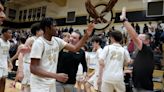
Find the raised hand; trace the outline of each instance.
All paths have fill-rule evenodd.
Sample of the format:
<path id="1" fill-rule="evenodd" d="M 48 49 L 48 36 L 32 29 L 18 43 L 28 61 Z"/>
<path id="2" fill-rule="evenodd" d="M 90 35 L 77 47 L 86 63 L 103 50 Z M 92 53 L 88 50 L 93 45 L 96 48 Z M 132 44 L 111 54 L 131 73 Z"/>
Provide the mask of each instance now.
<path id="1" fill-rule="evenodd" d="M 57 80 L 64 83 L 68 80 L 68 75 L 64 73 L 58 73 L 56 79 Z"/>
<path id="2" fill-rule="evenodd" d="M 89 37 L 92 33 L 95 25 L 94 23 L 89 23 L 91 24 L 88 24 L 85 34 L 87 34 Z"/>
<path id="3" fill-rule="evenodd" d="M 126 20 L 126 7 L 123 7 L 122 10 L 122 12 L 120 16 L 120 20 L 123 21 L 125 18 Z"/>

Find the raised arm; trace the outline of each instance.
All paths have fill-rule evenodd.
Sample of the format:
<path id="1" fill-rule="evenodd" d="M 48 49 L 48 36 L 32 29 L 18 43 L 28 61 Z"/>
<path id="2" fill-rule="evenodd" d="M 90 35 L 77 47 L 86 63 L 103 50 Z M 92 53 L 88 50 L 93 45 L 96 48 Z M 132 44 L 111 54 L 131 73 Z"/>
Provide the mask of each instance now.
<path id="1" fill-rule="evenodd" d="M 126 9 L 125 6 L 122 10 L 122 15 L 120 16 L 120 20 L 124 22 L 123 23 L 127 31 L 131 38 L 134 42 L 138 49 L 141 50 L 142 48 L 142 39 L 141 41 L 138 37 L 138 35 L 135 30 L 128 21 L 126 17 Z"/>
<path id="2" fill-rule="evenodd" d="M 91 22 L 88 26 L 86 31 L 84 35 L 76 45 L 69 44 L 65 44 L 67 45 L 63 48 L 73 52 L 79 51 L 80 49 L 85 43 L 89 37 L 92 33 L 94 28 L 94 24 L 92 23 Z"/>

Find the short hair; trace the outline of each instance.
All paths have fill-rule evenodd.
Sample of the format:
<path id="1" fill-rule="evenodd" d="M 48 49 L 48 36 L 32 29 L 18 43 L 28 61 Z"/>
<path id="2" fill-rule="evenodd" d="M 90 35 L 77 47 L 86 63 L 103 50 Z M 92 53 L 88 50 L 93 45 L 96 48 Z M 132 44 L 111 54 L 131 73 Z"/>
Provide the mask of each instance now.
<path id="1" fill-rule="evenodd" d="M 141 39 L 142 41 L 146 40 L 150 40 L 151 38 L 149 34 L 140 34 L 138 35 L 139 39 Z"/>
<path id="2" fill-rule="evenodd" d="M 3 6 L 6 0 L 0 0 L 0 2 Z"/>
<path id="3" fill-rule="evenodd" d="M 25 44 L 26 40 L 26 38 L 27 37 L 24 36 L 20 37 L 20 42 L 24 44 Z"/>
<path id="4" fill-rule="evenodd" d="M 78 34 L 79 34 L 79 39 L 83 38 L 82 37 L 82 35 L 80 31 L 78 30 L 74 30 L 76 31 L 72 31 L 74 32 Z"/>
<path id="5" fill-rule="evenodd" d="M 45 17 L 47 18 L 43 18 L 40 23 L 40 27 L 45 33 L 45 28 L 48 27 L 49 27 L 55 23 L 56 25 L 56 22 L 53 18 L 49 17 Z"/>
<path id="6" fill-rule="evenodd" d="M 151 40 L 151 36 L 153 35 L 149 34 L 145 34 L 145 40 Z"/>
<path id="7" fill-rule="evenodd" d="M 152 24 L 151 20 L 150 22 L 149 20 L 149 24 Z"/>
<path id="8" fill-rule="evenodd" d="M 62 38 L 64 38 L 71 35 L 70 34 L 69 32 L 63 32 L 62 34 Z"/>
<path id="9" fill-rule="evenodd" d="M 122 38 L 122 33 L 120 31 L 114 30 L 116 31 L 112 31 L 110 34 L 110 37 L 113 37 L 116 42 L 121 42 L 123 37 Z"/>
<path id="10" fill-rule="evenodd" d="M 6 27 L 2 29 L 1 33 L 3 34 L 7 32 L 9 32 L 7 31 L 11 29 L 7 27 Z"/>
<path id="11" fill-rule="evenodd" d="M 91 41 L 94 42 L 99 43 L 100 46 L 102 42 L 102 41 L 100 37 L 96 36 L 94 36 Z"/>
<path id="12" fill-rule="evenodd" d="M 31 31 L 32 35 L 36 35 L 36 32 L 40 30 L 40 23 L 34 23 L 31 27 Z"/>

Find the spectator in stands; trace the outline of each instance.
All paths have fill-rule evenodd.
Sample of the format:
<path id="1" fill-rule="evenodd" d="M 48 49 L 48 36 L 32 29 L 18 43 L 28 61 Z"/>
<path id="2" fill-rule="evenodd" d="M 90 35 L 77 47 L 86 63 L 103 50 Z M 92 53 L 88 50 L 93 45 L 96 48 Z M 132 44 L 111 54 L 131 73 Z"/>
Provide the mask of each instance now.
<path id="1" fill-rule="evenodd" d="M 155 32 L 155 28 L 152 24 L 152 22 L 149 22 L 148 25 L 149 35 L 150 33 L 153 38 L 154 38 Z"/>
<path id="2" fill-rule="evenodd" d="M 147 24 L 144 24 L 143 33 L 145 33 L 143 34 L 148 33 L 148 28 Z"/>
<path id="3" fill-rule="evenodd" d="M 62 39 L 68 43 L 69 43 L 70 37 L 70 33 L 68 32 L 63 32 L 61 36 Z"/>
<path id="4" fill-rule="evenodd" d="M 138 23 L 137 22 L 135 28 L 137 33 L 140 34 L 140 27 Z"/>
<path id="5" fill-rule="evenodd" d="M 132 21 L 131 25 L 134 29 L 135 27 L 135 26 L 133 22 Z"/>
<path id="6" fill-rule="evenodd" d="M 71 34 L 72 33 L 74 29 L 73 30 L 72 25 L 69 29 L 69 33 Z"/>
<path id="7" fill-rule="evenodd" d="M 162 26 L 160 24 L 162 23 L 158 22 L 157 25 L 155 36 L 155 44 L 157 47 L 160 43 L 160 37 L 163 31 Z"/>
<path id="8" fill-rule="evenodd" d="M 128 50 L 130 54 L 130 56 L 132 56 L 134 51 L 135 51 L 135 48 L 134 43 L 132 39 L 130 39 L 130 43 L 128 45 Z"/>
<path id="9" fill-rule="evenodd" d="M 18 42 L 17 44 L 13 44 L 13 46 L 11 45 L 9 53 L 11 58 L 10 57 L 10 62 L 12 62 L 13 66 L 12 72 L 13 71 L 17 71 L 16 60 L 18 59 L 18 55 L 20 51 L 24 46 L 24 44 L 26 40 L 27 39 L 23 36 L 24 37 L 19 37 Z"/>

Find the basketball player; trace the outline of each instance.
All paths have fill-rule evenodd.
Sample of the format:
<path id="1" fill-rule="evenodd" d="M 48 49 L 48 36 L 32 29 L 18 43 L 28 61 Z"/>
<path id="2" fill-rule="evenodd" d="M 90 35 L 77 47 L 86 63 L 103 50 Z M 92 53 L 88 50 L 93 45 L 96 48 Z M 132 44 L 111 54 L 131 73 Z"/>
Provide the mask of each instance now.
<path id="1" fill-rule="evenodd" d="M 30 52 L 33 42 L 39 37 L 43 35 L 43 31 L 41 30 L 40 29 L 40 23 L 36 23 L 32 25 L 31 28 L 31 32 L 33 36 L 28 38 L 25 44 L 25 46 L 29 47 L 29 52 L 24 53 L 20 52 L 22 53 L 19 53 L 19 57 L 18 58 L 19 64 L 17 74 L 18 72 L 17 76 L 17 79 L 21 81 L 22 81 L 22 87 L 21 92 L 30 92 L 30 74 L 31 76 L 30 69 Z"/>
<path id="2" fill-rule="evenodd" d="M 9 41 L 8 41 L 11 37 L 11 30 L 5 29 L 4 29 L 0 32 L 2 32 L 2 38 L 0 38 L 0 48 L 1 46 L 0 51 L 0 57 L 1 55 L 0 60 L 0 84 L 1 84 L 0 88 L 0 92 L 4 92 L 5 88 L 6 78 L 8 70 L 7 67 L 7 59 L 9 52 L 8 53 L 10 46 Z M 4 13 L 4 9 L 3 5 L 5 2 L 5 0 L 0 0 L 0 26 L 3 22 L 4 19 L 5 21 L 6 15 Z"/>
<path id="3" fill-rule="evenodd" d="M 3 28 L 1 32 L 2 32 L 2 37 L 0 39 L 0 92 L 4 92 L 5 88 L 6 78 L 8 74 L 8 66 L 10 65 L 11 66 L 12 65 L 11 62 L 8 62 L 9 55 L 9 51 L 10 45 L 9 39 L 11 39 L 12 35 L 12 31 L 8 28 Z"/>
<path id="4" fill-rule="evenodd" d="M 99 72 L 99 60 L 98 62 L 99 58 L 99 57 L 102 51 L 101 45 L 102 41 L 97 35 L 96 38 L 95 36 L 92 40 L 93 50 L 94 51 L 96 52 L 96 56 L 94 60 L 95 60 L 96 64 L 96 66 L 93 72 L 95 73 L 92 73 L 92 75 L 89 79 L 85 85 L 86 87 L 86 92 L 91 92 L 91 87 L 92 85 L 95 90 L 99 90 L 98 87 L 97 83 Z"/>
<path id="5" fill-rule="evenodd" d="M 86 32 L 79 42 L 75 45 L 72 45 L 67 43 L 63 40 L 57 37 L 54 37 L 55 34 L 57 30 L 56 22 L 52 19 L 54 18 L 47 17 L 49 18 L 43 18 L 40 24 L 41 28 L 44 32 L 44 33 L 43 37 L 39 37 L 34 43 L 32 47 L 30 56 L 31 58 L 31 62 L 30 69 L 32 74 L 31 75 L 30 85 L 31 87 L 31 92 L 56 92 L 56 80 L 63 82 L 66 82 L 68 79 L 68 75 L 67 75 L 63 73 L 56 73 L 57 64 L 58 60 L 59 51 L 64 48 L 65 49 L 72 51 L 78 51 L 85 43 L 85 42 L 91 34 L 93 30 L 94 26 L 93 24 L 89 24 Z"/>
<path id="6" fill-rule="evenodd" d="M 101 54 L 100 55 L 100 62 L 99 60 L 100 66 L 98 82 L 99 88 L 101 85 L 101 92 L 114 92 L 114 89 L 117 92 L 125 92 L 124 74 L 123 70 L 125 60 L 127 62 L 125 63 L 130 63 L 130 56 L 127 50 L 122 47 L 120 43 L 122 39 L 122 33 L 119 31 L 112 31 L 110 35 L 110 39 L 112 44 L 110 45 L 105 46 Z M 99 84 L 102 82 L 102 85 Z"/>

